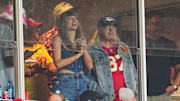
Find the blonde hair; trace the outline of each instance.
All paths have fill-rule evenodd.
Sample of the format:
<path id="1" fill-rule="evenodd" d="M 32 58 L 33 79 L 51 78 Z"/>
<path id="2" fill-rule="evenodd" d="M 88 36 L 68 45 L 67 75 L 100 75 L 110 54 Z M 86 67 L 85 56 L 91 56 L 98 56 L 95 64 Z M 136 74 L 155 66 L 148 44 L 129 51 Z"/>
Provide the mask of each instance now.
<path id="1" fill-rule="evenodd" d="M 102 34 L 98 31 L 100 30 L 96 30 L 94 34 L 93 35 L 92 39 L 90 41 L 89 45 L 97 44 L 101 44 L 100 43 L 102 40 L 102 35 L 101 37 Z M 119 38 L 116 31 L 114 38 L 114 43 L 116 43 L 121 40 Z M 100 29 L 99 27 L 98 29 Z"/>

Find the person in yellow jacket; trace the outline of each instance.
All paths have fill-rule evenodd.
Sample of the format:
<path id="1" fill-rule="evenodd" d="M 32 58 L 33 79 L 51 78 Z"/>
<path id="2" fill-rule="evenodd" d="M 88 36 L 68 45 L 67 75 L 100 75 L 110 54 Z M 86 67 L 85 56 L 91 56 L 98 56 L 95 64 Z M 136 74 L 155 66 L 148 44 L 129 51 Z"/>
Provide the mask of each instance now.
<path id="1" fill-rule="evenodd" d="M 26 75 L 25 82 L 25 89 L 29 96 L 29 100 L 31 100 L 46 101 L 48 98 L 48 77 L 47 73 L 52 72 L 56 72 L 56 68 L 54 64 L 53 60 L 49 54 L 48 54 L 47 50 L 43 44 L 39 44 L 38 41 L 38 35 L 37 28 L 39 26 L 28 26 L 27 30 L 26 28 L 25 31 L 25 44 L 24 48 L 25 64 L 25 77 Z"/>

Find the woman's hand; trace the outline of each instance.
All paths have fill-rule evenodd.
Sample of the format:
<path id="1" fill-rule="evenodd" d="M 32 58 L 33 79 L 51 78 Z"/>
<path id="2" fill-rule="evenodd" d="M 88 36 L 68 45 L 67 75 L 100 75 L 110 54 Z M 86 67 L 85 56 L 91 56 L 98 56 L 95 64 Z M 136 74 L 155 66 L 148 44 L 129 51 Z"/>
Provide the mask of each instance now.
<path id="1" fill-rule="evenodd" d="M 87 40 L 83 37 L 81 37 L 76 40 L 77 44 L 81 47 L 82 47 L 84 48 L 82 49 L 87 48 Z"/>
<path id="2" fill-rule="evenodd" d="M 78 54 L 74 55 L 75 60 L 76 60 L 82 56 L 84 52 L 82 51 L 84 50 L 80 50 Z"/>
<path id="3" fill-rule="evenodd" d="M 89 54 L 88 51 L 87 40 L 83 37 L 79 37 L 81 38 L 77 39 L 77 44 L 79 45 L 81 50 L 79 54 L 81 53 L 83 56 L 84 61 L 87 68 L 90 70 L 93 68 L 93 64 L 92 59 Z"/>

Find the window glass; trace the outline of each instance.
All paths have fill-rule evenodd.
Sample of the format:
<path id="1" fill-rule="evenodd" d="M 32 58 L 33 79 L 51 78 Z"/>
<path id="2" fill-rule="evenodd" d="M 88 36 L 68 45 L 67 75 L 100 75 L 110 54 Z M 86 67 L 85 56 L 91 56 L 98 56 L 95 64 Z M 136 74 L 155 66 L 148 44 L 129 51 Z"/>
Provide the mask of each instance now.
<path id="1" fill-rule="evenodd" d="M 135 98 L 135 93 L 137 96 L 137 66 L 135 66 L 136 62 L 137 49 L 136 38 L 137 35 L 136 30 L 136 1 L 128 0 L 77 0 L 71 0 L 67 1 L 61 0 L 25 0 L 23 3 L 24 10 L 26 13 L 26 20 L 24 24 L 24 52 L 25 64 L 24 62 L 25 70 L 25 90 L 28 94 L 30 100 L 47 101 L 50 93 L 60 93 L 64 95 L 64 97 L 72 101 L 79 99 L 83 101 L 85 97 L 80 96 L 84 91 L 88 90 L 95 91 L 92 96 L 96 96 L 104 101 L 110 101 L 123 99 L 129 97 Z M 120 88 L 128 88 L 124 90 L 120 91 Z M 125 95 L 122 94 L 126 91 Z M 87 92 L 89 95 L 90 91 Z"/>
<path id="2" fill-rule="evenodd" d="M 15 81 L 14 74 L 14 50 L 15 46 L 14 41 L 15 43 L 15 37 L 13 23 L 14 23 L 13 14 L 13 9 L 12 0 L 0 0 L 0 78 L 0 85 L 1 93 L 0 95 L 7 92 L 12 95 L 9 95 L 9 98 L 5 96 L 0 96 L 4 99 L 11 99 L 15 97 L 14 94 Z M 9 89 L 13 90 L 12 92 L 8 92 Z M 9 84 L 11 85 L 11 88 L 9 88 L 10 86 L 8 86 Z"/>
<path id="3" fill-rule="evenodd" d="M 178 12 L 180 7 L 179 4 L 180 2 L 176 0 L 169 1 L 163 0 L 154 1 L 150 1 L 146 0 L 146 16 L 145 20 L 146 24 L 146 40 L 147 70 L 147 89 L 148 101 L 151 101 L 158 100 L 162 99 L 166 101 L 170 101 L 170 93 L 173 97 L 180 94 L 178 89 L 179 83 L 178 79 L 180 58 L 179 43 L 180 38 L 179 35 L 179 28 L 177 27 L 179 24 L 179 16 Z M 155 96 L 157 97 L 152 97 Z"/>

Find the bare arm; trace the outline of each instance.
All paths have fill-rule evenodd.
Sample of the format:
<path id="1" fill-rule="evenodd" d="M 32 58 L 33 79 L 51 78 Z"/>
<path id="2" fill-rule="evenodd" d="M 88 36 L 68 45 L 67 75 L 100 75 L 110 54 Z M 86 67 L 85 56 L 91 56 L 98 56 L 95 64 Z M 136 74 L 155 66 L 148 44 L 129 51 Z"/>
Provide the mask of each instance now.
<path id="1" fill-rule="evenodd" d="M 81 49 L 83 52 L 83 57 L 84 63 L 87 69 L 91 70 L 93 67 L 93 62 L 91 57 L 88 52 L 86 40 L 84 37 L 79 37 L 81 38 L 77 39 L 77 43 L 80 45 Z"/>
<path id="2" fill-rule="evenodd" d="M 87 48 L 85 49 L 84 50 L 83 55 L 84 63 L 89 70 L 91 70 L 93 67 L 93 62 L 91 57 L 88 52 Z"/>
<path id="3" fill-rule="evenodd" d="M 73 56 L 66 58 L 62 59 L 61 56 L 61 50 L 62 42 L 59 36 L 55 36 L 55 38 L 53 40 L 53 46 L 52 44 L 53 48 L 53 59 L 57 68 L 58 69 L 59 69 L 72 63 L 77 59 L 82 56 L 83 52 L 79 52 L 79 53 Z"/>
<path id="4" fill-rule="evenodd" d="M 93 68 L 93 62 L 91 57 L 88 52 L 87 48 L 84 48 L 83 57 L 86 67 L 90 70 Z"/>
<path id="5" fill-rule="evenodd" d="M 166 90 L 167 93 L 169 94 L 173 93 L 176 89 L 174 88 L 174 84 L 176 86 L 180 86 L 180 71 L 178 69 L 178 72 L 174 82 L 173 85 L 169 86 L 168 87 Z M 174 67 L 176 68 L 180 68 L 180 64 L 178 64 Z"/>
<path id="6" fill-rule="evenodd" d="M 180 86 L 180 73 L 179 68 L 180 70 L 180 64 L 178 64 L 174 67 L 179 69 L 177 69 L 178 71 L 178 73 L 176 79 L 175 77 L 174 85 Z"/>
<path id="7" fill-rule="evenodd" d="M 48 70 L 52 72 L 56 72 L 57 70 L 55 64 L 52 62 L 48 64 Z"/>

